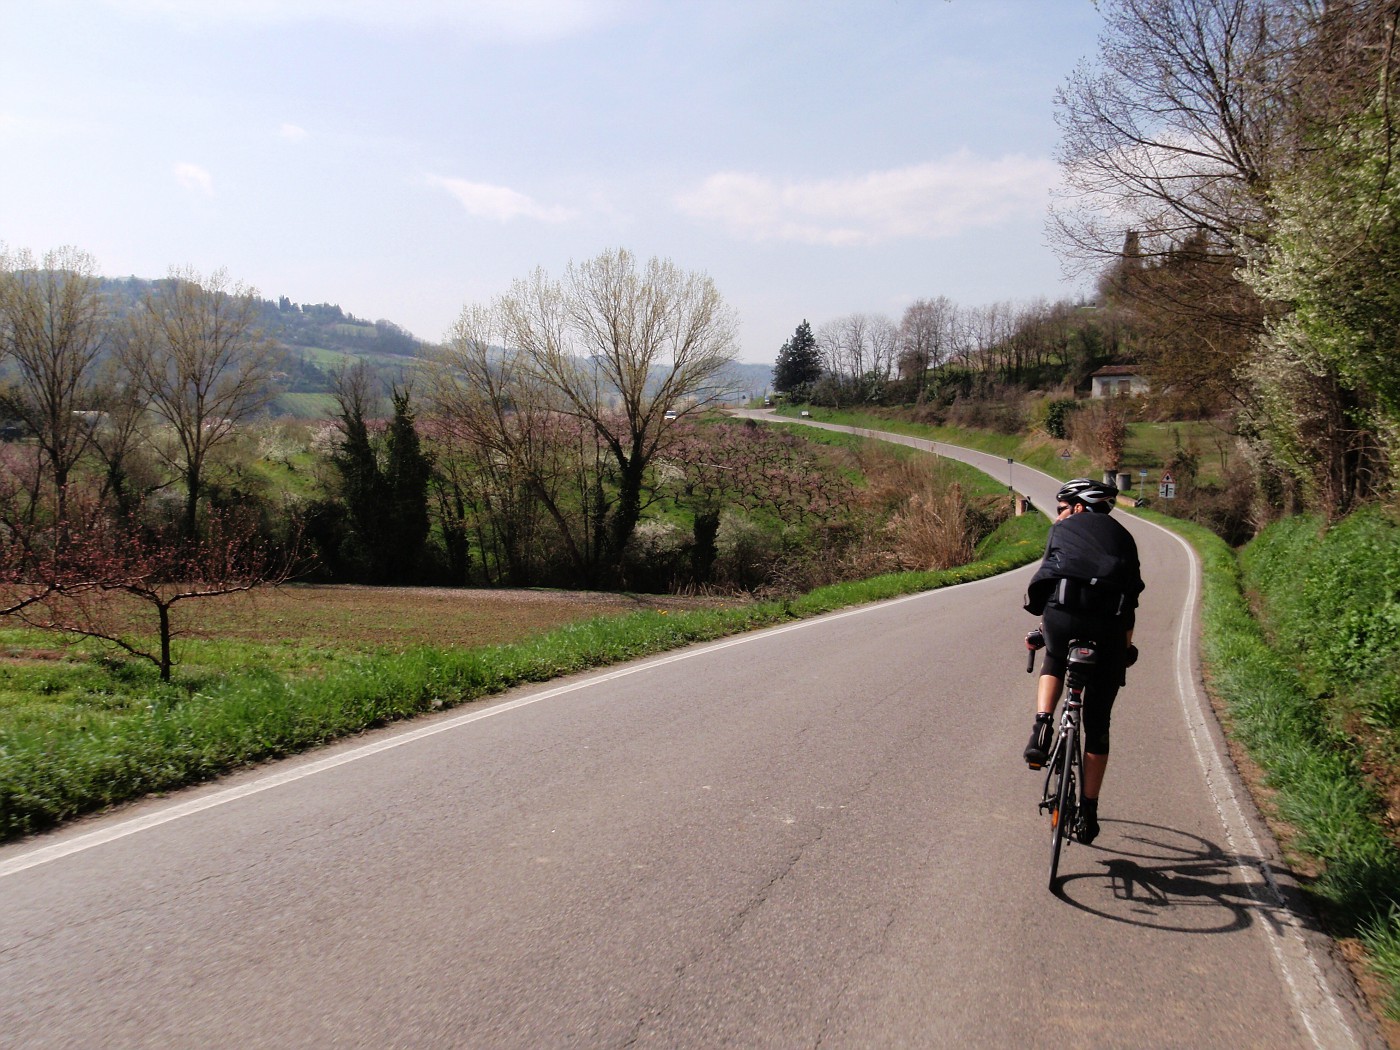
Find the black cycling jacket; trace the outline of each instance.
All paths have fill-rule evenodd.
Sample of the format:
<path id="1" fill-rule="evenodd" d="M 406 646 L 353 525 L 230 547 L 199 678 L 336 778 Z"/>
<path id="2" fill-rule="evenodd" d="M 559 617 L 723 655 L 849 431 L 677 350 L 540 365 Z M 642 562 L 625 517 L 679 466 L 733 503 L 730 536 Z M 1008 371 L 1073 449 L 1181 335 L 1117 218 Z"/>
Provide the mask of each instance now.
<path id="1" fill-rule="evenodd" d="M 1134 626 L 1138 596 L 1144 589 L 1136 543 L 1127 529 L 1107 514 L 1081 512 L 1055 523 L 1050 530 L 1044 557 L 1028 588 L 1024 606 L 1028 612 L 1039 615 L 1056 594 L 1061 580 L 1069 580 L 1081 586 L 1080 594 L 1102 594 L 1105 599 L 1101 614 L 1116 615 L 1125 630 Z"/>

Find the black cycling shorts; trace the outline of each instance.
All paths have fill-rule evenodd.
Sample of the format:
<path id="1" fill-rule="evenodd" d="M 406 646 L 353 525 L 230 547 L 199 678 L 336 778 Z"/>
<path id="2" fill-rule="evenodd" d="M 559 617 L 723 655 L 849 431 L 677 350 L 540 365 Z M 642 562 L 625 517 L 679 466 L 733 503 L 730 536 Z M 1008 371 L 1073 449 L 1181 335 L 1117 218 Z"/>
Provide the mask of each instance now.
<path id="1" fill-rule="evenodd" d="M 1098 656 L 1096 674 L 1084 691 L 1083 723 L 1085 750 L 1090 753 L 1104 755 L 1109 753 L 1110 726 L 1112 707 L 1125 676 L 1126 630 L 1116 617 L 1096 617 L 1070 612 L 1052 604 L 1046 606 L 1042 618 L 1046 645 L 1040 674 L 1065 679 L 1070 642 L 1094 642 Z"/>

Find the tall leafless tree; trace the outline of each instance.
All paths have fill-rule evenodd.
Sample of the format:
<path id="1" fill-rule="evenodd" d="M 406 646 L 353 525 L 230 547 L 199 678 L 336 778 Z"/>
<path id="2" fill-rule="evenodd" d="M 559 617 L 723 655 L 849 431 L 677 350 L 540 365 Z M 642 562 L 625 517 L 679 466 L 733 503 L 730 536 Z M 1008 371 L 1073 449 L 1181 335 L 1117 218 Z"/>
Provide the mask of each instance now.
<path id="1" fill-rule="evenodd" d="M 670 261 L 654 257 L 642 265 L 623 248 L 569 266 L 560 281 L 538 271 L 517 283 L 496 305 L 505 340 L 524 354 L 533 372 L 559 392 L 561 410 L 588 425 L 607 450 L 615 473 L 612 498 L 605 513 L 598 513 L 600 547 L 607 570 L 615 579 L 620 576 L 624 550 L 639 520 L 646 470 L 667 436 L 667 411 L 683 415 L 719 400 L 730 392 L 726 372 L 736 353 L 736 322 L 713 282 L 706 274 L 683 271 Z"/>
<path id="2" fill-rule="evenodd" d="M 839 383 L 846 397 L 856 401 L 867 400 L 878 394 L 894 375 L 899 344 L 897 326 L 888 318 L 880 314 L 854 313 L 823 324 L 817 332 L 817 341 L 827 373 Z"/>
<path id="3" fill-rule="evenodd" d="M 957 310 L 956 305 L 944 295 L 932 299 L 921 298 L 906 308 L 901 320 L 898 333 L 899 349 L 898 364 L 900 377 L 914 380 L 918 391 L 921 395 L 925 388 L 928 370 L 942 366 L 951 356 L 954 337 L 954 326 Z"/>
<path id="4" fill-rule="evenodd" d="M 95 382 L 96 362 L 107 341 L 96 263 L 87 253 L 67 246 L 47 253 L 40 260 L 27 251 L 0 254 L 0 356 L 12 362 L 14 376 L 4 400 L 34 437 L 54 488 L 58 517 L 64 518 L 65 494 L 72 470 L 92 442 L 97 419 Z"/>
<path id="5" fill-rule="evenodd" d="M 577 426 L 564 425 L 560 393 L 541 377 L 523 351 L 505 344 L 498 311 L 474 305 L 463 310 L 443 346 L 433 357 L 428 396 L 429 436 L 437 451 L 440 503 L 443 499 L 444 520 L 464 518 L 468 502 L 479 508 L 490 533 L 479 536 L 484 557 L 498 549 L 506 579 L 518 584 L 533 580 L 535 564 L 546 551 L 538 536 L 540 512 L 552 521 L 560 546 L 575 574 L 583 580 L 591 574 L 595 556 L 589 495 L 599 471 L 596 442 L 588 449 L 578 442 Z"/>
<path id="6" fill-rule="evenodd" d="M 1204 410 L 1229 406 L 1242 390 L 1233 373 L 1250 355 L 1266 319 L 1258 296 L 1238 279 L 1248 254 L 1267 243 L 1272 226 L 1271 188 L 1297 156 L 1294 111 L 1298 49 L 1321 5 L 1313 0 L 1106 0 L 1101 6 L 1105 19 L 1097 60 L 1081 65 L 1057 94 L 1056 111 L 1062 134 L 1059 157 L 1067 187 L 1051 216 L 1051 230 L 1070 269 L 1098 268 L 1104 305 L 1136 334 L 1134 352 L 1164 390 L 1177 391 Z"/>
<path id="7" fill-rule="evenodd" d="M 258 307 L 255 291 L 241 284 L 231 284 L 225 270 L 205 277 L 190 269 L 175 269 L 146 296 L 122 343 L 122 359 L 143 390 L 153 415 L 168 427 L 172 441 L 155 443 L 167 465 L 182 479 L 185 488 L 184 535 L 194 536 L 211 452 L 230 440 L 239 424 L 261 410 L 272 397 L 269 381 L 273 360 L 272 348 L 257 327 Z"/>
<path id="8" fill-rule="evenodd" d="M 1101 6 L 1106 20 L 1096 62 L 1081 64 L 1056 95 L 1056 115 L 1063 135 L 1058 155 L 1068 188 L 1052 217 L 1052 228 L 1068 257 L 1097 267 L 1120 252 L 1126 230 L 1137 231 L 1141 253 L 1152 258 L 1203 230 L 1213 248 L 1231 254 L 1239 238 L 1261 235 L 1267 228 L 1267 193 L 1282 156 L 1280 146 L 1286 135 L 1286 83 L 1300 5 L 1272 0 L 1107 0 Z"/>

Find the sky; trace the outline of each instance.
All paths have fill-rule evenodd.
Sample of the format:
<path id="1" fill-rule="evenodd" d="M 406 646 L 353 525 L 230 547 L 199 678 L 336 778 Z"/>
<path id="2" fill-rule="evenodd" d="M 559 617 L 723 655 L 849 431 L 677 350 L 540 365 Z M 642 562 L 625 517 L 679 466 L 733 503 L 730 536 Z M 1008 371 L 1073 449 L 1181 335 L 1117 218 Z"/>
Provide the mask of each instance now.
<path id="1" fill-rule="evenodd" d="M 739 360 L 770 364 L 802 319 L 819 325 L 859 311 L 898 319 L 911 301 L 943 295 L 964 306 L 1080 295 L 1084 280 L 1066 279 L 1044 229 L 1051 192 L 1058 180 L 1053 95 L 1080 60 L 1093 56 L 1101 20 L 1091 0 L 186 0 L 0 0 L 0 244 L 39 253 L 69 244 L 91 253 L 104 276 L 162 277 L 173 267 L 226 272 L 268 298 L 338 305 L 363 320 L 387 319 L 432 342 L 443 338 L 466 305 L 488 302 L 537 268 L 561 277 L 566 267 L 617 247 L 708 274 L 739 318 Z"/>

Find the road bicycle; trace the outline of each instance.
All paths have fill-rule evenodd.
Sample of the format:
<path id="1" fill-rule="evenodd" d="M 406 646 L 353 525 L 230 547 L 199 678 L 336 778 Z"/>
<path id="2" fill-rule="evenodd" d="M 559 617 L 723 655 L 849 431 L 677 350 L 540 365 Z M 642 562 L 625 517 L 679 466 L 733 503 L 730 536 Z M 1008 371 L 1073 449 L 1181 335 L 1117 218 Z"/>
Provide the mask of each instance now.
<path id="1" fill-rule="evenodd" d="M 1055 888 L 1061 852 L 1065 842 L 1078 834 L 1083 785 L 1083 749 L 1081 723 L 1084 689 L 1092 679 L 1098 661 L 1096 642 L 1075 640 L 1070 642 L 1066 677 L 1067 695 L 1057 734 L 1045 765 L 1046 773 L 1039 812 L 1049 814 L 1051 826 L 1051 855 L 1048 884 L 1051 891 Z M 1027 672 L 1033 671 L 1035 651 L 1044 645 L 1043 635 L 1037 630 L 1027 636 L 1028 659 Z"/>

